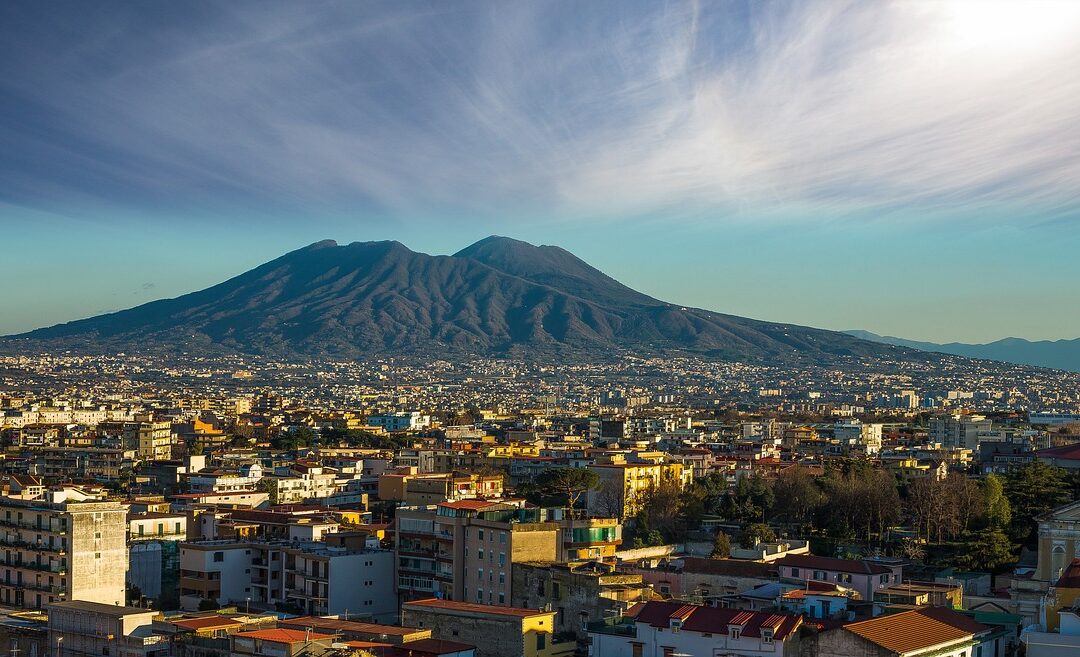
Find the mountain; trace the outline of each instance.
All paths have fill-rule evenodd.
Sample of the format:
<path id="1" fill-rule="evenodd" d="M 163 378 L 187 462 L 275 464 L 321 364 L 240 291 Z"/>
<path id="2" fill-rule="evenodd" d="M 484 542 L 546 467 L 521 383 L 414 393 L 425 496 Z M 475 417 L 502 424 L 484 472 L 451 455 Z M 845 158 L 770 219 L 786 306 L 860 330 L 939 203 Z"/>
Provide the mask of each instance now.
<path id="1" fill-rule="evenodd" d="M 1080 372 L 1080 339 L 1049 341 L 1029 341 L 1021 338 L 1011 337 L 984 344 L 970 344 L 957 342 L 942 344 L 909 340 L 892 336 L 883 336 L 861 330 L 846 331 L 850 335 L 866 340 L 930 352 L 935 352 L 979 359 L 994 360 L 1025 365 Z"/>
<path id="2" fill-rule="evenodd" d="M 489 237 L 449 257 L 413 252 L 398 242 L 361 242 L 341 246 L 326 240 L 292 252 L 213 287 L 172 299 L 156 301 L 123 311 L 36 330 L 12 339 L 68 348 L 124 350 L 145 349 L 221 349 L 280 356 L 325 356 L 358 357 L 393 354 L 486 354 L 559 353 L 587 357 L 611 355 L 625 349 L 650 355 L 682 350 L 724 359 L 771 363 L 803 358 L 826 362 L 847 356 L 895 356 L 905 351 L 836 332 L 759 321 L 669 304 L 626 287 L 561 248 L 533 245 L 503 237 Z"/>

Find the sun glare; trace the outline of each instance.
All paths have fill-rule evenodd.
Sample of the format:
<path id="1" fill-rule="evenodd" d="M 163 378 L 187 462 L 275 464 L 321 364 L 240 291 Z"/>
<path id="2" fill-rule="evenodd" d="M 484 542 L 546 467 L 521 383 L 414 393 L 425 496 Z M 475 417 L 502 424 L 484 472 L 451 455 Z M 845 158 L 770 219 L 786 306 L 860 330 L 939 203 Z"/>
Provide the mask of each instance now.
<path id="1" fill-rule="evenodd" d="M 1052 49 L 1080 38 L 1080 0 L 1052 0 L 1031 2 L 998 0 L 955 0 L 947 5 L 946 16 L 950 41 L 958 48 L 992 49 L 1010 53 Z"/>

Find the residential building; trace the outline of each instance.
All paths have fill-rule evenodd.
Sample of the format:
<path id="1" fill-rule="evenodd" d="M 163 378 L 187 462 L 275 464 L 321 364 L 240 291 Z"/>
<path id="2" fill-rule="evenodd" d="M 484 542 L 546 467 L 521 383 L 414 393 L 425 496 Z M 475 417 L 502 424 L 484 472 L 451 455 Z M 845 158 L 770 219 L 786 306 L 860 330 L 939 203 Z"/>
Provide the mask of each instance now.
<path id="1" fill-rule="evenodd" d="M 445 599 L 509 606 L 511 597 L 511 568 L 514 563 L 557 560 L 562 518 L 551 509 L 525 508 L 523 502 L 470 500 L 441 503 L 435 507 L 404 507 L 397 511 L 397 584 L 399 595 L 404 599 L 424 598 L 437 594 Z"/>
<path id="2" fill-rule="evenodd" d="M 420 430 L 429 427 L 431 423 L 431 418 L 416 411 L 409 412 L 374 415 L 368 417 L 366 426 L 379 428 L 388 432 L 411 431 Z"/>
<path id="3" fill-rule="evenodd" d="M 331 651 L 335 639 L 334 635 L 293 629 L 275 628 L 233 633 L 229 635 L 231 656 L 260 657 L 313 657 Z"/>
<path id="4" fill-rule="evenodd" d="M 992 429 L 992 421 L 980 415 L 967 415 L 957 414 L 936 416 L 930 419 L 929 431 L 931 442 L 938 443 L 947 448 L 962 448 L 972 450 L 978 450 L 981 433 L 989 433 Z"/>
<path id="5" fill-rule="evenodd" d="M 981 644 L 978 635 L 991 633 L 990 629 L 961 614 L 947 610 L 935 611 L 916 609 L 848 624 L 816 635 L 811 654 L 829 655 L 835 657 L 913 657 L 917 655 L 947 655 L 951 657 L 975 657 L 975 648 Z M 997 653 L 988 651 L 982 654 L 986 657 Z"/>
<path id="6" fill-rule="evenodd" d="M 797 583 L 812 581 L 838 584 L 857 591 L 862 600 L 872 601 L 876 591 L 887 588 L 902 581 L 902 567 L 900 563 L 870 560 L 847 560 L 803 554 L 805 555 L 787 555 L 774 562 L 778 570 L 778 575 L 781 580 Z"/>
<path id="7" fill-rule="evenodd" d="M 559 641 L 554 631 L 555 611 L 522 609 L 435 599 L 403 602 L 401 623 L 405 626 L 431 630 L 433 638 L 476 645 L 476 657 L 567 657 L 575 652 L 578 643 L 573 639 Z"/>
<path id="8" fill-rule="evenodd" d="M 91 655 L 107 655 L 111 657 L 166 657 L 172 653 L 166 637 L 152 632 L 153 618 L 158 613 L 152 610 L 77 600 L 52 603 L 47 606 L 49 641 L 53 657 L 85 657 Z"/>
<path id="9" fill-rule="evenodd" d="M 794 656 L 799 654 L 798 630 L 802 623 L 802 617 L 798 615 L 745 611 L 672 602 L 655 601 L 636 605 L 624 618 L 589 624 L 588 632 L 592 645 L 592 654 L 607 657 L 672 657 L 676 655 L 737 655 L 741 657 Z"/>
<path id="10" fill-rule="evenodd" d="M 365 616 L 379 622 L 392 622 L 397 620 L 398 610 L 394 587 L 393 573 L 394 553 L 386 550 L 351 550 L 347 548 L 312 544 L 301 548 L 285 549 L 285 598 L 306 613 L 319 616 L 345 614 Z"/>
<path id="11" fill-rule="evenodd" d="M 202 600 L 210 599 L 219 604 L 252 604 L 271 608 L 278 604 L 291 605 L 301 613 L 315 615 L 350 614 L 364 616 L 382 622 L 395 620 L 397 609 L 393 580 L 393 552 L 364 546 L 354 547 L 317 541 L 210 541 L 180 544 L 180 604 L 183 609 L 196 610 Z"/>
<path id="12" fill-rule="evenodd" d="M 585 640 L 586 623 L 622 615 L 636 603 L 652 599 L 654 595 L 652 588 L 644 583 L 640 574 L 616 572 L 614 564 L 590 561 L 566 563 L 526 563 L 514 564 L 512 574 L 513 582 L 511 606 L 519 608 L 548 609 L 555 611 L 555 632 L 575 632 L 579 640 Z"/>
<path id="13" fill-rule="evenodd" d="M 68 491 L 48 491 L 39 499 L 32 500 L 0 497 L 0 547 L 3 551 L 0 567 L 4 576 L 0 583 L 0 603 L 10 607 L 37 608 L 64 600 L 83 600 L 113 605 L 125 603 L 125 576 L 128 564 L 126 506 L 116 502 L 99 501 L 95 497 L 71 492 L 73 500 L 66 499 Z"/>
<path id="14" fill-rule="evenodd" d="M 692 481 L 693 471 L 679 463 L 649 462 L 625 462 L 623 454 L 614 454 L 607 458 L 611 462 L 597 462 L 588 467 L 599 476 L 598 486 L 587 493 L 587 507 L 599 516 L 615 516 L 621 519 L 635 515 L 640 509 L 647 492 L 665 481 L 670 481 L 683 488 Z"/>

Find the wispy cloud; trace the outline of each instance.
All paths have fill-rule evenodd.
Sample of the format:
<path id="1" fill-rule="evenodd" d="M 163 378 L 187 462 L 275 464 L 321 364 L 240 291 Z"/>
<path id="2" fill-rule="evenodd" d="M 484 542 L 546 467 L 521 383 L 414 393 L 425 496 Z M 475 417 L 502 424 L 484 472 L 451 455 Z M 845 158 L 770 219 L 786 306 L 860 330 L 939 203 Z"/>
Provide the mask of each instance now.
<path id="1" fill-rule="evenodd" d="M 969 1 L 870 3 L 829 1 L 800 3 L 438 3 L 226 5 L 182 15 L 162 5 L 71 6 L 67 12 L 31 4 L 0 9 L 0 93 L 9 100 L 0 111 L 0 200 L 38 208 L 54 204 L 243 206 L 260 204 L 328 210 L 360 208 L 398 214 L 441 211 L 492 214 L 527 211 L 561 217 L 664 213 L 745 220 L 901 213 L 952 216 L 1027 209 L 1040 220 L 1072 220 L 1080 207 L 1080 76 L 1080 15 L 1069 2 L 1025 4 L 1022 15 L 990 0 L 972 14 Z"/>

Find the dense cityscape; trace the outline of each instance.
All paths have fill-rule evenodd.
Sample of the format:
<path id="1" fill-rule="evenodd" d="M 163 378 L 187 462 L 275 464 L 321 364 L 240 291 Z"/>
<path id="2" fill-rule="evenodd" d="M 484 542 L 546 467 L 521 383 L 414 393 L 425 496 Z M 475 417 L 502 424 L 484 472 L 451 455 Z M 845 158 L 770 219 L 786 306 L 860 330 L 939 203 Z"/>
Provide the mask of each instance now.
<path id="1" fill-rule="evenodd" d="M 1080 546 L 1080 375 L 957 358 L 944 365 L 854 362 L 844 369 L 753 366 L 688 357 L 558 365 L 479 357 L 466 363 L 387 360 L 283 362 L 251 357 L 92 356 L 61 353 L 4 357 L 0 377 L 5 574 L 1 640 L 24 654 L 257 655 L 340 654 L 481 656 L 638 655 L 654 639 L 678 655 L 718 649 L 735 654 L 906 654 L 912 650 L 974 649 L 973 654 L 1006 655 L 1063 640 L 1069 607 L 1080 594 L 1080 566 L 1070 563 Z"/>

